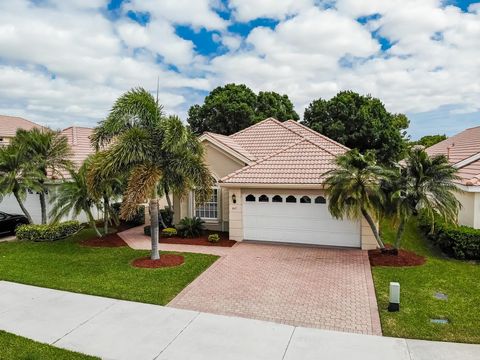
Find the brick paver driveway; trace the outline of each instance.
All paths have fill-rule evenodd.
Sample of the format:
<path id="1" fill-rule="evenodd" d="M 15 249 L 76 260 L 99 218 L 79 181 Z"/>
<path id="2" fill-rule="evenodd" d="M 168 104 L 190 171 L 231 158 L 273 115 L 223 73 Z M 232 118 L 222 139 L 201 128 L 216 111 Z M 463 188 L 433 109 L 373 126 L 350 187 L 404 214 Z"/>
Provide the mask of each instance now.
<path id="1" fill-rule="evenodd" d="M 226 315 L 232 315 L 271 321 L 293 325 L 369 334 L 381 335 L 381 329 L 367 252 L 359 250 L 327 249 L 326 248 L 248 243 L 243 242 L 238 244 L 180 293 L 168 306 Z"/>

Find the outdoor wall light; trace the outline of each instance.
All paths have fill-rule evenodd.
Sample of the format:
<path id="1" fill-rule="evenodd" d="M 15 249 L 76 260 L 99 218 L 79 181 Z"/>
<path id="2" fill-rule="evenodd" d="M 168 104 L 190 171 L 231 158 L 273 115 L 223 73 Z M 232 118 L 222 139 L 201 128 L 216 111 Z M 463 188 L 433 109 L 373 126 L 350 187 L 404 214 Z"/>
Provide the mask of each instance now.
<path id="1" fill-rule="evenodd" d="M 400 305 L 400 284 L 397 282 L 390 282 L 389 291 L 389 302 L 388 311 L 391 312 L 395 312 L 399 311 Z"/>
<path id="2" fill-rule="evenodd" d="M 236 204 L 236 196 L 234 193 L 232 196 L 232 200 L 233 204 Z"/>

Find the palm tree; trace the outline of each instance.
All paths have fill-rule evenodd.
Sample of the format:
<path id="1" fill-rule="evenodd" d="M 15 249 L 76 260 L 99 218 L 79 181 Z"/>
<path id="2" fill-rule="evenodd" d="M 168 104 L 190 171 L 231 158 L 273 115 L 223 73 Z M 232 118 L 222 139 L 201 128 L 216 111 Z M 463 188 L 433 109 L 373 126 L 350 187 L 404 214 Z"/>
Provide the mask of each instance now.
<path id="1" fill-rule="evenodd" d="M 92 207 L 101 205 L 90 193 L 87 184 L 87 180 L 88 162 L 84 162 L 78 171 L 70 168 L 69 172 L 71 179 L 60 184 L 57 192 L 53 195 L 52 200 L 53 206 L 49 215 L 52 217 L 54 222 L 58 222 L 63 216 L 67 216 L 71 214 L 76 217 L 83 211 L 87 216 L 89 224 L 96 233 L 98 237 L 102 236 L 96 225 L 95 219 L 92 213 Z"/>
<path id="2" fill-rule="evenodd" d="M 63 178 L 63 171 L 67 171 L 72 167 L 72 163 L 69 159 L 71 155 L 71 149 L 68 143 L 68 139 L 57 132 L 47 129 L 39 129 L 35 128 L 30 130 L 19 129 L 13 141 L 26 155 L 31 162 L 35 163 L 42 176 L 39 181 L 41 185 L 39 193 L 39 197 L 41 208 L 41 218 L 42 224 L 47 224 L 46 196 L 47 190 L 45 183 L 48 175 L 53 178 L 58 177 Z"/>
<path id="3" fill-rule="evenodd" d="M 384 249 L 385 247 L 377 228 L 376 222 L 380 218 L 381 207 L 384 200 L 384 195 L 380 184 L 382 180 L 386 178 L 387 173 L 385 169 L 378 165 L 373 152 L 368 152 L 364 155 L 360 154 L 357 150 L 352 150 L 344 155 L 337 157 L 336 162 L 337 167 L 326 174 L 327 178 L 325 182 L 327 195 L 329 198 L 329 211 L 336 218 L 342 219 L 345 217 L 351 219 L 359 219 L 363 216 L 368 223 L 380 248 Z"/>
<path id="4" fill-rule="evenodd" d="M 195 190 L 201 201 L 206 201 L 211 193 L 212 179 L 209 171 L 203 159 L 203 150 L 198 141 L 182 123 L 177 117 L 164 117 L 163 109 L 150 93 L 140 87 L 131 90 L 120 97 L 115 103 L 108 117 L 96 128 L 92 137 L 92 143 L 99 149 L 108 145 L 101 166 L 94 168 L 89 174 L 90 187 L 95 188 L 102 179 L 121 174 L 129 174 L 128 183 L 123 198 L 121 213 L 121 218 L 129 218 L 135 213 L 139 204 L 145 202 L 148 198 L 151 220 L 152 260 L 159 259 L 158 245 L 159 227 L 159 220 L 158 197 L 165 189 L 164 185 L 173 186 L 172 182 L 165 180 L 171 166 L 175 167 L 175 172 L 183 182 L 182 190 L 191 189 Z"/>
<path id="5" fill-rule="evenodd" d="M 28 190 L 37 191 L 43 190 L 39 181 L 42 177 L 42 176 L 37 167 L 26 159 L 24 152 L 15 144 L 11 144 L 7 146 L 0 148 L 0 195 L 13 194 L 17 201 L 20 207 L 30 223 L 33 224 L 32 217 L 26 208 L 23 203 L 25 199 Z"/>
<path id="6" fill-rule="evenodd" d="M 387 207 L 386 211 L 398 221 L 398 227 L 394 246 L 398 253 L 406 224 L 411 216 L 417 216 L 421 211 L 432 219 L 436 216 L 443 218 L 447 223 L 456 221 L 460 205 L 454 194 L 458 189 L 454 181 L 459 179 L 456 173 L 456 169 L 450 165 L 446 157 L 442 155 L 430 157 L 421 147 L 413 147 L 408 152 L 407 156 L 393 176 L 389 186 Z"/>

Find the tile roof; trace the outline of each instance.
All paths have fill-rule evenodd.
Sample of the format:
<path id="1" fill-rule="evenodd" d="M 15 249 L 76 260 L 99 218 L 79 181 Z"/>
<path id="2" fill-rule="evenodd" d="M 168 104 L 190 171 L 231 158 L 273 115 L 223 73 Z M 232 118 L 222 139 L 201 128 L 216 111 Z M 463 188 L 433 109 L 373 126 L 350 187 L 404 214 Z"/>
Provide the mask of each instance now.
<path id="1" fill-rule="evenodd" d="M 470 186 L 480 186 L 480 126 L 477 127 L 469 128 L 449 138 L 426 149 L 427 153 L 432 156 L 435 155 L 445 155 L 451 164 L 458 167 L 458 174 L 461 178 L 460 182 L 465 185 Z"/>
<path id="2" fill-rule="evenodd" d="M 20 117 L 0 115 L 0 137 L 14 137 L 16 133 L 17 129 L 30 130 L 34 128 L 42 129 L 43 127 L 40 125 Z"/>
<path id="3" fill-rule="evenodd" d="M 90 136 L 93 132 L 93 129 L 91 128 L 73 126 L 65 129 L 61 131 L 61 134 L 67 137 L 69 145 L 71 146 L 72 152 L 73 154 L 71 158 L 75 165 L 79 167 L 87 157 L 95 152 L 95 150 L 92 146 L 90 142 Z"/>
<path id="4" fill-rule="evenodd" d="M 237 153 L 252 161 L 256 160 L 256 157 L 253 155 L 239 144 L 231 137 L 223 135 L 210 132 L 205 132 L 204 134 L 213 138 Z"/>
<path id="5" fill-rule="evenodd" d="M 334 161 L 336 156 L 324 149 L 314 142 L 306 138 L 304 138 L 274 153 L 251 165 L 245 167 L 221 179 L 221 182 L 226 183 L 278 184 L 321 184 L 324 179 L 324 174 L 335 167 Z"/>

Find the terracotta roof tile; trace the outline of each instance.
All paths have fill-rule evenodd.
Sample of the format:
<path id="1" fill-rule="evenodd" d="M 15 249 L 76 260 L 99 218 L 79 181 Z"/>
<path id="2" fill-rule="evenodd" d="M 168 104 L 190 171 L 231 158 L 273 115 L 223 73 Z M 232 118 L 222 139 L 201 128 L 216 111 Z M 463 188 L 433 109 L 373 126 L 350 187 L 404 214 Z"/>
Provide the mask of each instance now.
<path id="1" fill-rule="evenodd" d="M 70 145 L 73 153 L 71 160 L 79 167 L 87 157 L 95 152 L 95 150 L 92 146 L 90 142 L 90 136 L 93 132 L 93 129 L 91 128 L 72 126 L 61 131 L 61 134 L 67 137 L 69 145 Z"/>
<path id="2" fill-rule="evenodd" d="M 256 160 L 256 157 L 253 155 L 239 144 L 231 137 L 223 135 L 210 132 L 205 132 L 204 134 L 212 137 L 224 145 L 225 145 L 234 151 L 252 161 Z"/>
<path id="3" fill-rule="evenodd" d="M 40 125 L 20 117 L 0 115 L 0 137 L 14 137 L 16 133 L 17 129 L 30 130 L 34 128 L 42 129 L 43 127 Z"/>

